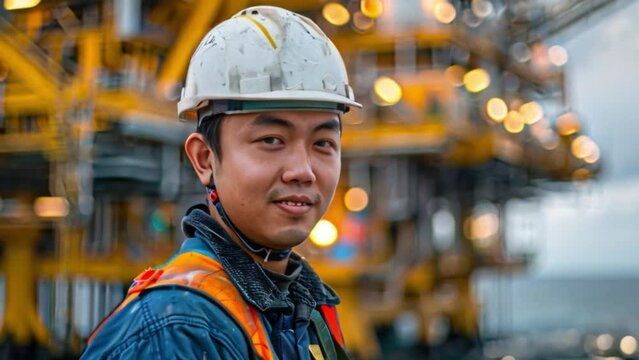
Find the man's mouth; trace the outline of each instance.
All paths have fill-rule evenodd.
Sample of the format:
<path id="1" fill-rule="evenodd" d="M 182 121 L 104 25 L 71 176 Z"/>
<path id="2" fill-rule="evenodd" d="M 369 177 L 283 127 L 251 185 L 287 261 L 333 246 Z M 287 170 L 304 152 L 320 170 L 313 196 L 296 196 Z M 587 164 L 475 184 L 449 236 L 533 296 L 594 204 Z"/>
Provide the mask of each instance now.
<path id="1" fill-rule="evenodd" d="M 275 203 L 278 203 L 290 206 L 310 206 L 313 204 L 311 203 L 303 202 L 299 202 L 280 200 L 282 201 L 275 201 Z"/>
<path id="2" fill-rule="evenodd" d="M 282 210 L 287 213 L 291 215 L 300 216 L 305 214 L 312 209 L 316 202 L 313 201 L 309 196 L 303 195 L 290 195 L 288 196 L 284 196 L 274 200 L 274 204 L 275 204 Z"/>

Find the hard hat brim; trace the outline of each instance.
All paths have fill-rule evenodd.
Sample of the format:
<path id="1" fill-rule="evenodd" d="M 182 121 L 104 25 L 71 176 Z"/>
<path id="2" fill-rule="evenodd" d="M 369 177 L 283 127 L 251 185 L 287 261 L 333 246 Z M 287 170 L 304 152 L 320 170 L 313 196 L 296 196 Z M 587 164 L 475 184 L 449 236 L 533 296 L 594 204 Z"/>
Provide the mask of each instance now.
<path id="1" fill-rule="evenodd" d="M 197 110 L 207 105 L 210 101 L 223 100 L 252 101 L 286 101 L 287 104 L 291 104 L 297 101 L 304 102 L 314 101 L 319 102 L 342 104 L 347 107 L 362 108 L 361 104 L 344 96 L 320 91 L 296 90 L 285 90 L 262 93 L 248 94 L 244 94 L 236 96 L 230 96 L 226 94 L 218 96 L 214 95 L 205 95 L 181 100 L 178 104 L 178 118 L 182 121 L 197 121 Z M 305 107 L 286 106 L 286 110 L 308 110 L 322 111 L 322 108 L 312 109 Z M 274 111 L 270 107 L 262 110 L 255 108 L 245 111 L 234 111 L 231 113 L 241 113 L 265 111 Z"/>

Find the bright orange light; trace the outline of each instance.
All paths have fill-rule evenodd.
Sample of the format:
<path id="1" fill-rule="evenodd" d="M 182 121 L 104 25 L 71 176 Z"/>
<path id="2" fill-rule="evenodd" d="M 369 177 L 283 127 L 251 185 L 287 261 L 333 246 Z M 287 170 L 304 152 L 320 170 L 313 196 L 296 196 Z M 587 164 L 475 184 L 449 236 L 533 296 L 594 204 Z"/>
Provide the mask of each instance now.
<path id="1" fill-rule="evenodd" d="M 331 245 L 335 243 L 338 237 L 338 230 L 334 224 L 327 220 L 323 219 L 318 222 L 315 226 L 311 232 L 309 237 L 314 244 L 321 247 L 326 247 Z"/>
<path id="2" fill-rule="evenodd" d="M 360 9 L 363 14 L 368 17 L 374 19 L 380 17 L 383 12 L 383 4 L 381 0 L 361 0 L 360 5 Z"/>
<path id="3" fill-rule="evenodd" d="M 523 104 L 520 108 L 519 111 L 522 116 L 525 123 L 530 125 L 535 123 L 542 119 L 544 114 L 541 105 L 534 101 Z"/>
<path id="4" fill-rule="evenodd" d="M 34 205 L 34 211 L 37 216 L 45 218 L 58 218 L 67 216 L 69 212 L 69 205 L 68 201 L 64 198 L 60 197 L 40 197 L 35 200 Z"/>
<path id="5" fill-rule="evenodd" d="M 374 81 L 374 91 L 378 98 L 383 102 L 382 105 L 388 106 L 393 105 L 400 101 L 402 97 L 402 90 L 400 85 L 393 79 L 389 77 L 383 76 Z"/>
<path id="6" fill-rule="evenodd" d="M 569 112 L 558 117 L 556 123 L 557 130 L 560 135 L 564 136 L 568 136 L 577 133 L 581 128 L 579 122 L 575 115 Z"/>
<path id="7" fill-rule="evenodd" d="M 465 221 L 465 231 L 466 235 L 469 239 L 476 240 L 485 239 L 493 236 L 497 234 L 499 227 L 499 219 L 496 213 L 485 213 L 477 216 L 473 216 L 469 218 Z"/>
<path id="8" fill-rule="evenodd" d="M 346 207 L 349 211 L 356 212 L 360 211 L 366 208 L 369 200 L 367 192 L 363 189 L 358 187 L 353 187 L 346 192 L 344 198 L 344 202 Z"/>
<path id="9" fill-rule="evenodd" d="M 444 74 L 448 82 L 453 86 L 458 87 L 464 85 L 463 78 L 465 70 L 462 66 L 458 65 L 451 65 L 445 70 Z"/>
<path id="10" fill-rule="evenodd" d="M 466 73 L 463 77 L 463 81 L 466 88 L 469 92 L 475 93 L 480 92 L 486 89 L 490 84 L 490 77 L 487 71 L 481 68 L 476 68 Z"/>
<path id="11" fill-rule="evenodd" d="M 334 2 L 330 2 L 325 4 L 322 10 L 322 15 L 327 21 L 333 25 L 340 26 L 346 24 L 350 19 L 350 14 L 346 8 L 342 4 Z"/>
<path id="12" fill-rule="evenodd" d="M 590 179 L 592 173 L 588 170 L 583 168 L 580 168 L 572 172 L 572 180 L 576 182 L 583 181 Z"/>
<path id="13" fill-rule="evenodd" d="M 590 156 L 595 152 L 596 145 L 588 136 L 582 135 L 573 140 L 571 144 L 571 150 L 574 156 L 580 159 L 583 159 Z"/>
<path id="14" fill-rule="evenodd" d="M 454 6 L 447 1 L 439 1 L 434 7 L 434 15 L 436 20 L 444 24 L 449 24 L 455 19 L 456 15 L 456 10 Z"/>
<path id="15" fill-rule="evenodd" d="M 524 128 L 525 124 L 523 119 L 521 115 L 516 111 L 512 110 L 508 114 L 504 120 L 503 125 L 506 130 L 511 133 L 520 133 Z"/>
<path id="16" fill-rule="evenodd" d="M 7 10 L 15 10 L 31 8 L 37 6 L 40 2 L 40 0 L 4 0 L 4 8 Z"/>
<path id="17" fill-rule="evenodd" d="M 496 122 L 500 122 L 504 120 L 508 113 L 508 108 L 504 100 L 500 98 L 495 97 L 490 99 L 486 104 L 486 111 L 489 117 Z"/>

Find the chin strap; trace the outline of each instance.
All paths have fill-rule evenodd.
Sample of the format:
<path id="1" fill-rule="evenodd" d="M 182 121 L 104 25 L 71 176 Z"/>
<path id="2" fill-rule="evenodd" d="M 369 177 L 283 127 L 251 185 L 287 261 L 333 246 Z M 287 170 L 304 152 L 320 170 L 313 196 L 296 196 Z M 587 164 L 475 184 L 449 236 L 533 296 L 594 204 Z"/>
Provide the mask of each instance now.
<path id="1" fill-rule="evenodd" d="M 234 225 L 228 217 L 219 199 L 219 197 L 214 187 L 207 186 L 208 201 L 217 209 L 217 211 L 224 222 L 242 242 L 248 250 L 264 259 L 264 263 L 270 260 L 275 261 L 286 259 L 292 251 L 291 249 L 279 250 L 281 249 L 273 249 L 262 246 L 251 241 Z"/>

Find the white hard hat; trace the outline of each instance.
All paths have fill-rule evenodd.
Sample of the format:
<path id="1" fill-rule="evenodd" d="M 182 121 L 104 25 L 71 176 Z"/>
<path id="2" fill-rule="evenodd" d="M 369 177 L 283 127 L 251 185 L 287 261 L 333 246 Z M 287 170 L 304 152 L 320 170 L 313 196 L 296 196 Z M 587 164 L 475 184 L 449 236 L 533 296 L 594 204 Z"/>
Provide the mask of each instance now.
<path id="1" fill-rule="evenodd" d="M 182 120 L 197 120 L 197 111 L 203 111 L 210 114 L 263 111 L 271 109 L 297 109 L 347 111 L 349 107 L 362 107 L 355 100 L 341 56 L 333 44 L 317 25 L 308 18 L 281 8 L 269 6 L 256 6 L 245 9 L 212 29 L 203 39 L 192 56 L 189 66 L 185 83 L 178 106 L 178 117 Z"/>

